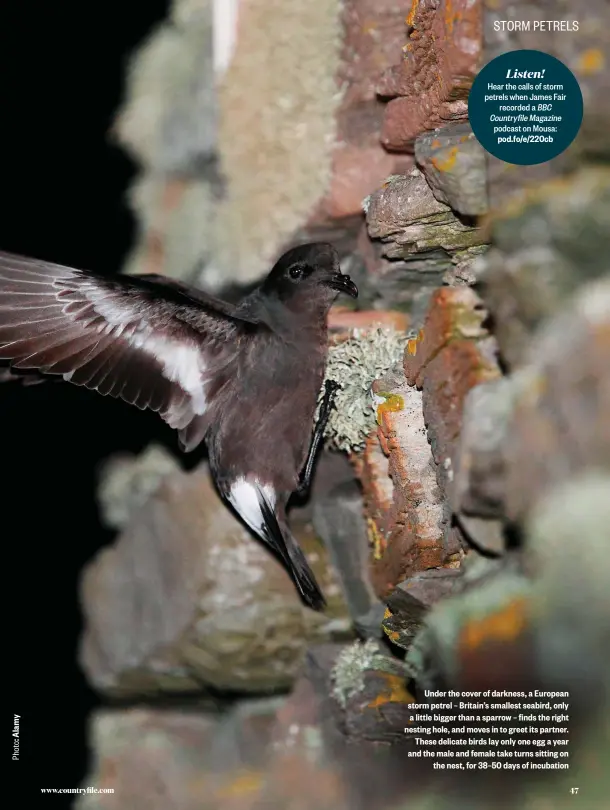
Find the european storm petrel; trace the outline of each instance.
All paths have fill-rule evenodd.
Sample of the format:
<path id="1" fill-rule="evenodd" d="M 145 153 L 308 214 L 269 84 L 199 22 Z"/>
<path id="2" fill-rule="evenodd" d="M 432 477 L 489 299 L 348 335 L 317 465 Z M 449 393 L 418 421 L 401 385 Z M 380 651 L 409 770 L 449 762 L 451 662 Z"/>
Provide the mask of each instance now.
<path id="1" fill-rule="evenodd" d="M 187 453 L 206 441 L 210 468 L 219 491 L 253 532 L 279 554 L 307 605 L 320 610 L 325 601 L 303 554 L 287 527 L 285 507 L 291 494 L 308 490 L 314 460 L 333 401 L 336 385 L 328 382 L 316 427 L 312 432 L 327 356 L 327 314 L 340 291 L 357 298 L 358 291 L 351 279 L 340 271 L 337 252 L 330 244 L 314 243 L 290 249 L 278 261 L 262 284 L 234 307 L 185 284 L 158 275 L 108 277 L 0 252 L 0 361 L 9 361 L 3 376 L 30 372 L 52 376 L 157 412 L 178 433 L 181 449 Z"/>

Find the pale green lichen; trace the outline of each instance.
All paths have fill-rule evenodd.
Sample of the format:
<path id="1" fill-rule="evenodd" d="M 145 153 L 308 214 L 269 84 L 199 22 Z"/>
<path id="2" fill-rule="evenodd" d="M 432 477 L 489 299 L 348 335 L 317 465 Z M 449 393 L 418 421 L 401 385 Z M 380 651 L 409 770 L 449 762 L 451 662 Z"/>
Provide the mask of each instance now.
<path id="1" fill-rule="evenodd" d="M 364 673 L 369 670 L 373 670 L 383 668 L 386 662 L 386 656 L 380 655 L 378 643 L 373 639 L 369 639 L 365 643 L 358 641 L 345 648 L 339 655 L 331 672 L 332 688 L 332 695 L 344 708 L 350 698 L 364 689 Z"/>
<path id="2" fill-rule="evenodd" d="M 383 376 L 402 359 L 407 341 L 418 333 L 397 331 L 393 328 L 376 328 L 370 329 L 356 329 L 348 339 L 330 348 L 325 378 L 336 381 L 342 387 L 336 394 L 335 407 L 331 413 L 326 429 L 325 436 L 330 447 L 345 451 L 357 451 L 363 448 L 366 439 L 376 425 L 371 389 L 374 380 Z"/>
<path id="3" fill-rule="evenodd" d="M 380 643 L 374 639 L 369 639 L 365 642 L 357 641 L 344 649 L 337 658 L 331 672 L 332 692 L 333 696 L 341 706 L 345 707 L 352 696 L 356 695 L 365 688 L 365 672 L 370 671 L 381 672 L 406 678 L 407 672 L 403 662 L 382 653 Z"/>

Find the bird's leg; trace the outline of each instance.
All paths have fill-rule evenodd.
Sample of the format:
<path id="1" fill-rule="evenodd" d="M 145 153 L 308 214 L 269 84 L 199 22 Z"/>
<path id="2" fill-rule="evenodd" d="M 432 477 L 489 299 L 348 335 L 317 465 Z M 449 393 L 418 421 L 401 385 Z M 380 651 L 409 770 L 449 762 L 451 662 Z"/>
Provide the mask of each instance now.
<path id="1" fill-rule="evenodd" d="M 316 455 L 323 440 L 324 434 L 334 403 L 336 392 L 342 387 L 333 380 L 327 380 L 325 384 L 325 393 L 320 408 L 317 422 L 314 429 L 306 461 L 300 476 L 298 488 L 295 493 L 300 497 L 305 496 L 309 491 Z"/>

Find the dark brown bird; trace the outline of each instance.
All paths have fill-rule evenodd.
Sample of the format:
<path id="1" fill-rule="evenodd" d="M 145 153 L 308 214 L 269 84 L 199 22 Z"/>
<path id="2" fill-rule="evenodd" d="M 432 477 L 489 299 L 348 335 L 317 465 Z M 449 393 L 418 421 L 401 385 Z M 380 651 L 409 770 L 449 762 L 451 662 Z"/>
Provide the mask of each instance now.
<path id="1" fill-rule="evenodd" d="M 281 557 L 307 605 L 321 610 L 325 601 L 303 554 L 286 525 L 286 505 L 291 494 L 308 490 L 314 461 L 332 405 L 336 385 L 327 383 L 317 425 L 312 433 L 319 393 L 323 382 L 327 353 L 327 314 L 339 291 L 358 297 L 356 285 L 340 271 L 338 256 L 331 244 L 315 243 L 294 248 L 281 257 L 262 284 L 235 307 L 184 284 L 159 276 L 121 276 L 112 278 L 0 252 L 0 361 L 9 361 L 3 378 L 30 372 L 55 377 L 157 412 L 178 433 L 180 447 L 187 453 L 206 441 L 211 471 L 219 491 L 250 529 Z"/>

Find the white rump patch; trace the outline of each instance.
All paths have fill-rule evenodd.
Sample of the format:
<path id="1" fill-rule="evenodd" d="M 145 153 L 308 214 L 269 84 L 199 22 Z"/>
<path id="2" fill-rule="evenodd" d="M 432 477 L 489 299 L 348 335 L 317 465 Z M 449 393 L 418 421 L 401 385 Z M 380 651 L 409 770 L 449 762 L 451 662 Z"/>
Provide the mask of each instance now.
<path id="1" fill-rule="evenodd" d="M 236 480 L 231 487 L 228 500 L 249 527 L 258 534 L 263 530 L 264 522 L 258 495 L 259 490 L 263 492 L 271 508 L 275 509 L 276 495 L 271 485 L 261 485 L 258 481 L 251 482 L 242 477 Z"/>

